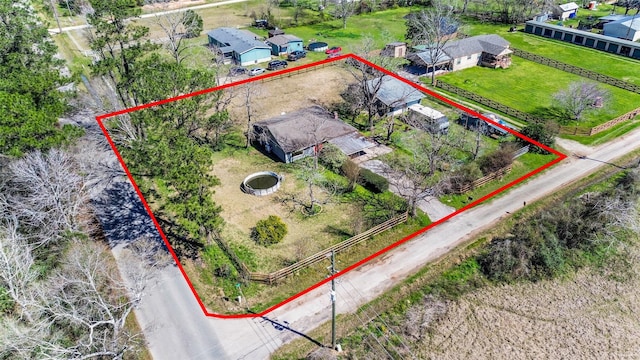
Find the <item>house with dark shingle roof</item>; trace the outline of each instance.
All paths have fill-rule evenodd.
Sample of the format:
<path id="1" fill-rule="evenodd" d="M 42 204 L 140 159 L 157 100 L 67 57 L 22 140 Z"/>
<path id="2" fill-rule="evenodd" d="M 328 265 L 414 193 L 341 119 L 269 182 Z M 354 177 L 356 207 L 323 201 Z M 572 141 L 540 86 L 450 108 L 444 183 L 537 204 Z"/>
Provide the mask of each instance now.
<path id="1" fill-rule="evenodd" d="M 271 46 L 271 53 L 276 56 L 285 55 L 294 51 L 299 50 L 304 50 L 303 45 L 303 40 L 295 36 L 287 34 L 282 34 L 271 37 L 266 40 L 267 45 Z"/>
<path id="2" fill-rule="evenodd" d="M 257 35 L 248 31 L 231 28 L 221 27 L 208 32 L 208 37 L 209 45 L 214 48 L 227 61 L 234 62 L 242 66 L 246 66 L 271 60 L 271 48 L 263 42 L 259 40 Z"/>
<path id="3" fill-rule="evenodd" d="M 500 67 L 505 68 L 509 67 L 511 63 L 510 55 L 513 51 L 509 49 L 510 43 L 498 35 L 493 34 L 469 37 L 446 43 L 442 49 L 441 53 L 435 64 L 436 69 L 443 69 L 454 71 L 463 69 L 479 65 L 496 68 Z M 429 68 L 434 65 L 431 60 L 431 52 L 428 50 L 409 55 L 408 58 L 414 65 Z"/>
<path id="4" fill-rule="evenodd" d="M 390 115 L 399 114 L 407 110 L 408 107 L 414 104 L 418 104 L 426 95 L 422 92 L 408 84 L 389 75 L 367 81 L 367 86 L 371 94 L 375 94 L 375 97 L 380 115 Z"/>
<path id="5" fill-rule="evenodd" d="M 328 142 L 332 143 L 342 150 L 346 155 L 351 156 L 359 154 L 365 149 L 376 145 L 362 136 L 355 128 L 343 122 L 320 106 L 312 106 L 254 123 L 253 127 L 254 139 L 269 153 L 273 154 L 282 161 L 288 163 L 309 156 L 313 156 L 316 152 L 321 150 L 323 144 Z"/>

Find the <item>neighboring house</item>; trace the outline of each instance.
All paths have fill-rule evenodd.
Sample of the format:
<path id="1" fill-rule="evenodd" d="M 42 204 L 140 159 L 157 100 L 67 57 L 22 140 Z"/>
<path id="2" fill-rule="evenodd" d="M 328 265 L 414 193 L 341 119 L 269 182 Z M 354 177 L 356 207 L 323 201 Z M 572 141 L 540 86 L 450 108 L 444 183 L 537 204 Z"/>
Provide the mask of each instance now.
<path id="1" fill-rule="evenodd" d="M 598 22 L 596 23 L 594 27 L 598 29 L 603 29 L 604 24 L 623 19 L 627 16 L 620 14 L 611 14 L 613 15 L 609 15 L 598 18 Z"/>
<path id="2" fill-rule="evenodd" d="M 579 6 L 574 2 L 570 2 L 563 4 L 554 6 L 552 11 L 554 16 L 563 21 L 567 19 L 576 17 Z"/>
<path id="3" fill-rule="evenodd" d="M 257 40 L 258 36 L 248 31 L 223 27 L 212 30 L 207 33 L 210 46 L 215 48 L 225 61 L 234 62 L 242 66 L 255 64 L 271 60 L 271 49 L 264 42 Z"/>
<path id="4" fill-rule="evenodd" d="M 371 94 L 375 94 L 375 98 L 379 111 L 380 115 L 394 115 L 402 113 L 410 106 L 414 104 L 418 104 L 426 95 L 422 92 L 408 84 L 391 76 L 382 76 L 384 77 L 374 79 L 367 81 L 367 86 Z"/>
<path id="5" fill-rule="evenodd" d="M 285 55 L 294 51 L 299 50 L 304 50 L 303 44 L 303 40 L 295 36 L 286 34 L 278 35 L 269 38 L 265 41 L 271 48 L 271 53 L 276 56 Z"/>
<path id="6" fill-rule="evenodd" d="M 454 41 L 447 42 L 442 49 L 435 64 L 435 70 L 443 69 L 455 71 L 479 65 L 496 68 L 508 68 L 511 64 L 511 60 L 510 55 L 513 51 L 509 49 L 510 43 L 498 35 L 493 34 L 470 37 Z M 413 64 L 422 67 L 430 68 L 434 65 L 431 59 L 431 51 L 428 50 L 412 54 L 407 57 Z"/>
<path id="7" fill-rule="evenodd" d="M 381 51 L 381 55 L 384 56 L 398 58 L 403 58 L 406 56 L 407 50 L 407 44 L 403 42 L 391 42 L 393 43 L 386 44 L 385 48 Z"/>
<path id="8" fill-rule="evenodd" d="M 603 24 L 603 34 L 606 36 L 614 37 L 631 41 L 635 41 L 640 39 L 640 16 L 628 16 L 623 18 Z"/>
<path id="9" fill-rule="evenodd" d="M 313 156 L 316 152 L 321 150 L 323 144 L 327 142 L 333 143 L 347 155 L 356 156 L 375 144 L 367 140 L 353 127 L 343 122 L 319 106 L 312 106 L 266 120 L 254 123 L 253 128 L 256 141 L 261 144 L 268 153 L 272 153 L 283 162 L 288 163 L 309 156 Z"/>

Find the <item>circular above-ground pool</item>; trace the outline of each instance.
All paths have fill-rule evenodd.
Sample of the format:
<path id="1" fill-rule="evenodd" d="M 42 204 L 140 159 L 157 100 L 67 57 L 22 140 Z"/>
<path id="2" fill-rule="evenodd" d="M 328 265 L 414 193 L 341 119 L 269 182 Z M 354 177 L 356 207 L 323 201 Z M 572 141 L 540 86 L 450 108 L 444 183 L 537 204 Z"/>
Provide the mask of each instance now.
<path id="1" fill-rule="evenodd" d="M 324 42 L 313 42 L 308 45 L 307 48 L 310 51 L 319 52 L 323 52 L 327 50 L 328 48 L 328 44 Z"/>
<path id="2" fill-rule="evenodd" d="M 265 171 L 251 174 L 245 178 L 242 184 L 242 190 L 246 193 L 258 196 L 262 196 L 272 194 L 278 190 L 283 179 L 281 176 L 273 172 Z"/>

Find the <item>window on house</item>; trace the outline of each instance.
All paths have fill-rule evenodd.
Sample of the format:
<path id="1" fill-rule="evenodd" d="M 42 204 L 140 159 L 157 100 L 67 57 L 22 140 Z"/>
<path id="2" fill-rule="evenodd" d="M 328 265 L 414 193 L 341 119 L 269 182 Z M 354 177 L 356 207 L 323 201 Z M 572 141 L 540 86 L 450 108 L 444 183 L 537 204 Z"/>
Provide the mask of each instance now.
<path id="1" fill-rule="evenodd" d="M 467 60 L 469 60 L 473 57 L 470 55 L 468 57 L 467 55 Z"/>
<path id="2" fill-rule="evenodd" d="M 456 64 L 460 64 L 461 63 L 461 59 L 459 57 L 456 61 Z"/>

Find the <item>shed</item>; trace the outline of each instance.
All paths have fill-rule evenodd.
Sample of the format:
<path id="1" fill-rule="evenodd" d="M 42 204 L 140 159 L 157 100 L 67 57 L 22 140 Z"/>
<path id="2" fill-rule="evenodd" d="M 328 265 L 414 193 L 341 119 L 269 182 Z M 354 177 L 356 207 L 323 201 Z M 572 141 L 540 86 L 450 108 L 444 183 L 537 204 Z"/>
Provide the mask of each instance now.
<path id="1" fill-rule="evenodd" d="M 393 43 L 386 44 L 385 48 L 382 50 L 381 55 L 384 56 L 398 58 L 404 58 L 407 52 L 407 44 L 403 42 L 391 42 Z"/>
<path id="2" fill-rule="evenodd" d="M 344 152 L 349 156 L 374 145 L 364 140 L 355 128 L 343 122 L 320 106 L 312 106 L 266 120 L 257 122 L 252 127 L 257 140 L 264 148 L 268 152 L 272 153 L 286 164 L 305 157 L 314 155 L 317 151 L 321 150 L 322 144 L 329 142 L 335 143 Z"/>
<path id="3" fill-rule="evenodd" d="M 640 16 L 629 16 L 613 21 L 603 24 L 603 35 L 627 40 L 632 41 L 637 41 L 640 37 Z"/>
<path id="4" fill-rule="evenodd" d="M 257 40 L 258 36 L 248 31 L 223 27 L 212 30 L 208 32 L 208 38 L 209 46 L 213 47 L 226 61 L 232 61 L 242 66 L 255 64 L 271 60 L 271 54 L 270 47 L 266 45 L 261 41 Z"/>
<path id="5" fill-rule="evenodd" d="M 402 113 L 410 106 L 414 104 L 418 104 L 426 95 L 417 89 L 407 83 L 392 76 L 387 75 L 367 81 L 367 86 L 371 94 L 375 94 L 375 98 L 379 109 L 379 113 L 383 115 L 394 115 Z"/>
<path id="6" fill-rule="evenodd" d="M 285 55 L 294 51 L 299 50 L 303 50 L 304 45 L 303 40 L 295 36 L 286 34 L 288 35 L 277 35 L 273 37 L 267 38 L 266 42 L 271 48 L 271 53 L 276 56 Z"/>
<path id="7" fill-rule="evenodd" d="M 554 16 L 563 21 L 569 18 L 574 18 L 577 14 L 579 7 L 575 2 L 570 2 L 563 4 L 557 5 L 553 7 L 553 12 Z"/>
<path id="8" fill-rule="evenodd" d="M 277 28 L 275 29 L 267 31 L 268 37 L 273 37 L 278 35 L 282 35 L 286 33 L 282 30 Z"/>

